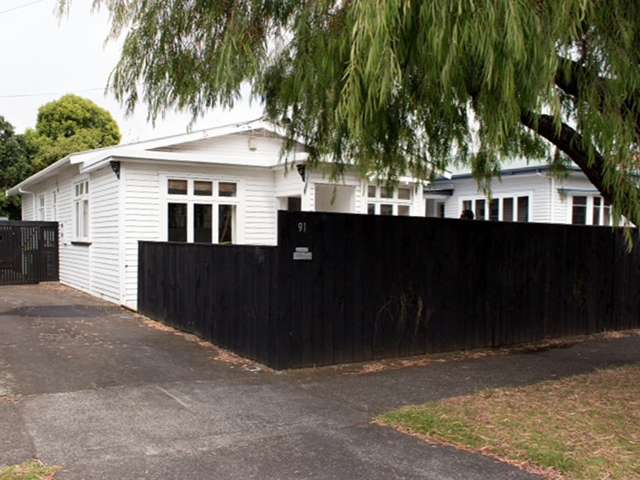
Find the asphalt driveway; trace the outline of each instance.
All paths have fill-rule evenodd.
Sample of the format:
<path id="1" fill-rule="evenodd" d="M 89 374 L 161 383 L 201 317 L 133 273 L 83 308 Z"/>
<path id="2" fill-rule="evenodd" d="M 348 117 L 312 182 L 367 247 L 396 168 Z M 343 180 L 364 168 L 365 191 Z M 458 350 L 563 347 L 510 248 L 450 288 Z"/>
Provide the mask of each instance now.
<path id="1" fill-rule="evenodd" d="M 0 288 L 0 465 L 18 463 L 33 457 L 65 467 L 61 479 L 197 479 L 208 478 L 233 479 L 269 478 L 288 479 L 516 479 L 535 478 L 514 468 L 483 457 L 425 443 L 370 423 L 372 416 L 399 406 L 462 394 L 489 387 L 526 384 L 606 367 L 640 362 L 640 337 L 589 341 L 561 349 L 435 363 L 426 366 L 368 373 L 355 369 L 325 369 L 275 373 L 231 361 L 190 338 L 147 325 L 141 317 L 57 284 Z"/>

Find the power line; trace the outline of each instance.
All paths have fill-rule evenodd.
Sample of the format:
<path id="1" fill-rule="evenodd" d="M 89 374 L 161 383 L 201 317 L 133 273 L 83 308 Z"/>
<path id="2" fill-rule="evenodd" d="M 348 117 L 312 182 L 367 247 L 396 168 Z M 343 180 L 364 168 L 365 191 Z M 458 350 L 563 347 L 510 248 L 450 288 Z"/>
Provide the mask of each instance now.
<path id="1" fill-rule="evenodd" d="M 0 11 L 0 15 L 3 14 L 28 7 L 33 5 L 45 2 L 47 0 L 36 0 L 29 3 L 24 4 L 20 5 L 4 10 Z"/>
<path id="2" fill-rule="evenodd" d="M 62 95 L 65 93 L 59 92 L 43 92 L 39 93 L 16 94 L 12 95 L 0 95 L 0 99 L 21 98 L 47 96 Z M 95 91 L 105 91 L 104 86 L 99 88 L 94 88 L 81 90 L 77 90 L 66 92 L 69 93 L 83 93 Z"/>

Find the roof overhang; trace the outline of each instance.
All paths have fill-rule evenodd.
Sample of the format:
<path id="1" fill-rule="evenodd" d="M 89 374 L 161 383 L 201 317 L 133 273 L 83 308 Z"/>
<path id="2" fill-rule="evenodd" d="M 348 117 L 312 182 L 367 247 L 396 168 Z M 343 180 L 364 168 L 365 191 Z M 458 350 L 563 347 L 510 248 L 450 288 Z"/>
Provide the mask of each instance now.
<path id="1" fill-rule="evenodd" d="M 72 156 L 69 155 L 57 161 L 11 188 L 6 191 L 7 197 L 18 195 L 24 193 L 30 193 L 25 190 L 29 185 L 33 185 L 45 179 L 49 176 L 72 163 Z"/>
<path id="2" fill-rule="evenodd" d="M 218 156 L 218 161 L 212 162 L 210 157 L 202 155 L 171 152 L 160 152 L 153 150 L 169 146 L 238 133 L 263 130 L 284 138 L 285 133 L 280 127 L 261 119 L 242 122 L 143 141 L 136 142 L 71 154 L 55 162 L 49 166 L 26 179 L 17 185 L 7 190 L 7 196 L 11 196 L 28 193 L 25 189 L 47 178 L 68 165 L 80 165 L 80 171 L 84 173 L 101 168 L 111 160 L 166 161 L 173 161 L 200 164 L 205 163 L 215 165 L 219 164 L 255 167 L 271 167 L 277 165 L 252 164 L 243 157 L 227 157 L 223 159 Z M 291 155 L 291 161 L 306 160 L 308 154 L 300 152 Z"/>
<path id="3" fill-rule="evenodd" d="M 111 152 L 103 156 L 98 160 L 80 169 L 80 173 L 89 173 L 95 171 L 104 167 L 112 161 L 152 162 L 198 164 L 225 166 L 247 167 L 260 168 L 270 168 L 286 162 L 292 163 L 306 160 L 308 155 L 303 152 L 294 152 L 285 157 L 281 158 L 279 163 L 273 164 L 266 164 L 263 162 L 250 159 L 243 155 L 216 155 L 215 160 L 209 155 L 161 151 L 127 150 L 122 149 L 116 152 Z"/>

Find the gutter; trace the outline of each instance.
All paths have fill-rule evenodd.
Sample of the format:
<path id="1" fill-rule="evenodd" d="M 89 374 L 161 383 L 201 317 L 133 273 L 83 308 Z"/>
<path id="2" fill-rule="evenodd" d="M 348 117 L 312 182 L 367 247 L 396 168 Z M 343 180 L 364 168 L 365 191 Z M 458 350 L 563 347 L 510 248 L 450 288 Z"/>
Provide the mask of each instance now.
<path id="1" fill-rule="evenodd" d="M 71 157 L 73 155 L 69 155 L 57 161 L 47 167 L 24 180 L 15 186 L 7 190 L 6 193 L 7 197 L 24 194 L 22 193 L 31 194 L 33 193 L 25 190 L 24 187 L 37 181 L 48 177 L 52 173 L 70 163 Z"/>

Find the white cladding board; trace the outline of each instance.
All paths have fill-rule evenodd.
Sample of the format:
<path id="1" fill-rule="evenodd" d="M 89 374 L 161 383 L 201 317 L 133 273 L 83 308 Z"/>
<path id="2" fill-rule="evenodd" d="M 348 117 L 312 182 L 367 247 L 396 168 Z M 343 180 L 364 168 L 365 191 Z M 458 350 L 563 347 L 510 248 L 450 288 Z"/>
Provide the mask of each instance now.
<path id="1" fill-rule="evenodd" d="M 119 211 L 118 207 L 119 199 L 119 180 L 111 168 L 106 167 L 91 174 L 90 179 L 91 259 L 91 292 L 111 301 L 119 303 L 120 296 Z"/>
<path id="2" fill-rule="evenodd" d="M 244 167 L 167 165 L 155 163 L 150 164 L 132 163 L 125 160 L 121 165 L 124 190 L 124 304 L 131 308 L 137 308 L 138 240 L 161 241 L 167 239 L 163 228 L 164 222 L 166 178 L 173 177 L 234 180 L 238 182 L 237 231 L 237 242 L 243 244 L 266 245 L 276 245 L 276 213 L 277 209 L 272 169 Z"/>
<path id="3" fill-rule="evenodd" d="M 528 175 L 506 176 L 501 179 L 494 179 L 491 185 L 492 195 L 497 196 L 515 196 L 528 195 L 530 199 L 530 208 L 531 216 L 530 221 L 537 222 L 550 222 L 550 207 L 551 199 L 550 180 L 546 175 L 526 174 Z M 471 178 L 450 181 L 454 188 L 454 193 L 445 203 L 445 216 L 449 218 L 459 218 L 462 210 L 462 200 L 469 198 L 484 197 L 483 193 L 479 191 L 476 180 Z"/>

